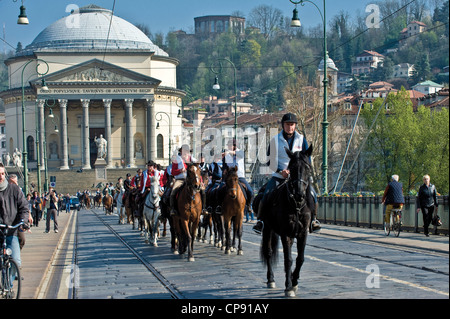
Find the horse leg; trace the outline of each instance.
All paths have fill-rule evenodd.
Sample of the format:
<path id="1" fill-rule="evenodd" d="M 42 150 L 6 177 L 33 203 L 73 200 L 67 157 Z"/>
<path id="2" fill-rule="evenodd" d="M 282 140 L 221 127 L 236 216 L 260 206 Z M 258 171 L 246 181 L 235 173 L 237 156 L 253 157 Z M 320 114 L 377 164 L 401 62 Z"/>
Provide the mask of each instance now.
<path id="1" fill-rule="evenodd" d="M 276 288 L 273 269 L 273 265 L 276 259 L 278 252 L 278 240 L 279 236 L 271 230 L 268 224 L 263 230 L 262 239 L 261 250 L 261 254 L 264 263 L 267 267 L 267 287 L 271 289 Z"/>
<path id="2" fill-rule="evenodd" d="M 307 235 L 308 235 L 307 231 L 304 231 L 297 239 L 297 251 L 296 266 L 292 275 L 292 283 L 294 291 L 296 292 L 298 288 L 298 283 L 300 276 L 300 272 L 305 259 L 304 255 L 307 239 Z"/>
<path id="3" fill-rule="evenodd" d="M 226 218 L 224 217 L 224 222 L 225 240 L 225 254 L 230 254 L 231 238 L 231 219 Z"/>
<path id="4" fill-rule="evenodd" d="M 181 223 L 181 230 L 184 236 L 184 245 L 185 245 L 184 249 L 188 248 L 187 249 L 188 255 L 188 261 L 193 262 L 191 261 L 195 261 L 192 250 L 192 242 L 194 237 L 192 236 L 190 227 L 189 226 L 189 220 L 183 220 Z"/>
<path id="5" fill-rule="evenodd" d="M 235 232 L 237 233 L 238 239 L 238 250 L 237 254 L 239 255 L 243 255 L 242 244 L 242 243 L 243 226 L 242 225 L 243 221 L 241 218 L 237 218 L 240 220 L 236 220 L 235 223 Z"/>
<path id="6" fill-rule="evenodd" d="M 295 291 L 292 284 L 292 266 L 293 262 L 292 257 L 292 248 L 293 240 L 290 238 L 286 236 L 282 236 L 281 241 L 282 241 L 284 258 L 285 274 L 286 279 L 285 284 L 285 296 L 288 297 L 295 297 Z"/>

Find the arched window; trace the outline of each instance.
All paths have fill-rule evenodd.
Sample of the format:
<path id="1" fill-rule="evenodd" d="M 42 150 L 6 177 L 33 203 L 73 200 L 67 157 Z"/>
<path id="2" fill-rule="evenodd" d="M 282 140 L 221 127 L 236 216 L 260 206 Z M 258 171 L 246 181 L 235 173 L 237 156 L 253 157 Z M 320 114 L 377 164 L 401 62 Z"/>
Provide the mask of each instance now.
<path id="1" fill-rule="evenodd" d="M 157 137 L 157 158 L 164 158 L 164 138 L 162 134 L 159 134 Z"/>
<path id="2" fill-rule="evenodd" d="M 32 161 L 36 158 L 34 158 L 35 150 L 35 146 L 34 139 L 32 136 L 28 136 L 27 139 L 27 157 L 28 161 Z"/>

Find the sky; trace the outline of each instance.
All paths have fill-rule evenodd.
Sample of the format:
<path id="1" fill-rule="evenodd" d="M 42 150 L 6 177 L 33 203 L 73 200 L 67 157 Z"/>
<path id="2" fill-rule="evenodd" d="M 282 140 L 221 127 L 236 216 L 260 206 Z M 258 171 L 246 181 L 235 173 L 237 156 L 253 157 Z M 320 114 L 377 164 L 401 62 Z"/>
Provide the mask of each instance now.
<path id="1" fill-rule="evenodd" d="M 65 10 L 70 5 L 81 7 L 90 4 L 94 4 L 112 10 L 115 1 L 114 14 L 134 24 L 146 24 L 152 33 L 161 32 L 165 34 L 172 31 L 181 29 L 188 32 L 193 32 L 194 18 L 199 16 L 210 15 L 227 15 L 237 11 L 243 12 L 247 18 L 252 9 L 259 5 L 265 4 L 280 9 L 287 16 L 291 17 L 294 5 L 288 0 L 159 0 L 35 0 L 0 0 L 0 38 L 5 39 L 9 46 L 0 40 L 0 51 L 4 51 L 6 46 L 8 50 L 16 47 L 17 43 L 21 42 L 24 47 L 32 42 L 35 37 L 50 24 L 68 15 L 70 9 Z M 326 12 L 328 21 L 342 10 L 347 12 L 354 17 L 358 14 L 365 14 L 366 6 L 374 0 L 326 0 Z M 303 25 L 313 27 L 321 24 L 321 18 L 318 11 L 312 4 L 306 3 L 303 7 L 299 6 L 299 15 Z M 30 24 L 26 25 L 17 25 L 17 19 L 22 1 L 23 1 Z M 319 0 L 313 0 L 322 11 L 323 2 Z"/>

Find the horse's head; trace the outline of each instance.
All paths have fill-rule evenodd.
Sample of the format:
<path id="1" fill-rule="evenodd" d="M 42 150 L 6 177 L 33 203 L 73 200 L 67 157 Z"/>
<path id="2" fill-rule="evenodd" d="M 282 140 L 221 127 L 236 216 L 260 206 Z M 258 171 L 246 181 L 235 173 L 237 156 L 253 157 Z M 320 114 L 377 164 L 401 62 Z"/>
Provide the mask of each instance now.
<path id="1" fill-rule="evenodd" d="M 160 184 L 160 180 L 159 176 L 152 176 L 151 179 L 151 193 L 154 199 L 156 199 L 158 196 L 159 198 Z"/>
<path id="2" fill-rule="evenodd" d="M 225 180 L 226 188 L 228 195 L 233 199 L 237 198 L 239 186 L 239 180 L 237 172 L 238 171 L 238 167 L 233 167 L 228 170 Z"/>
<path id="3" fill-rule="evenodd" d="M 187 170 L 186 186 L 192 187 L 195 192 L 199 192 L 201 188 L 201 171 L 197 164 L 189 164 Z"/>
<path id="4" fill-rule="evenodd" d="M 312 145 L 306 151 L 302 151 L 293 153 L 288 148 L 286 151 L 290 159 L 289 165 L 288 167 L 290 171 L 290 183 L 292 187 L 295 200 L 300 201 L 304 200 L 306 197 L 306 190 L 309 184 L 309 180 L 311 175 L 311 166 L 309 158 L 311 156 L 313 149 Z"/>

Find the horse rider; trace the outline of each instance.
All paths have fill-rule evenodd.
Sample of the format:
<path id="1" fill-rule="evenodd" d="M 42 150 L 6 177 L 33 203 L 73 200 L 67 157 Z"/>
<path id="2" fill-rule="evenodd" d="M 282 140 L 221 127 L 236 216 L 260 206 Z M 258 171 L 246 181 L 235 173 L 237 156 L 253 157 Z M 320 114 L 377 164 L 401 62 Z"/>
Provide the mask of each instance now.
<path id="1" fill-rule="evenodd" d="M 190 149 L 188 145 L 183 145 L 179 150 L 178 155 L 173 158 L 172 165 L 172 174 L 174 177 L 174 181 L 172 189 L 170 196 L 170 215 L 172 216 L 177 215 L 178 211 L 175 208 L 175 202 L 177 194 L 181 186 L 183 186 L 186 180 L 187 176 L 187 164 L 194 163 L 196 162 L 195 157 L 194 159 L 190 153 Z M 206 211 L 206 195 L 205 190 L 202 186 L 201 192 L 202 206 L 202 212 L 205 213 Z"/>
<path id="2" fill-rule="evenodd" d="M 151 177 L 155 176 L 159 177 L 159 172 L 156 168 L 156 163 L 152 162 L 154 161 L 149 161 L 147 164 L 147 170 L 144 171 L 141 178 L 138 190 L 138 195 L 139 197 L 135 200 L 137 201 L 139 205 L 139 209 L 143 208 L 144 203 L 151 186 Z"/>
<path id="3" fill-rule="evenodd" d="M 253 189 L 247 181 L 245 177 L 245 160 L 244 162 L 245 155 L 244 151 L 237 148 L 237 142 L 234 138 L 228 141 L 228 149 L 225 153 L 223 161 L 223 174 L 226 175 L 229 169 L 236 167 L 238 168 L 237 172 L 238 178 L 240 183 L 244 185 L 245 189 L 246 204 L 249 214 L 253 213 L 252 207 L 253 197 Z M 225 184 L 223 180 L 218 192 L 218 201 L 219 205 L 216 209 L 216 213 L 220 215 L 221 213 L 221 204 L 225 195 L 224 193 L 225 189 Z"/>
<path id="4" fill-rule="evenodd" d="M 257 214 L 258 220 L 257 224 L 252 228 L 256 233 L 261 234 L 263 229 L 264 221 L 263 211 L 262 207 L 266 204 L 268 196 L 281 184 L 286 181 L 290 174 L 288 167 L 290 159 L 286 152 L 285 148 L 289 149 L 291 152 L 306 151 L 309 147 L 306 138 L 296 130 L 298 122 L 296 114 L 288 113 L 283 116 L 281 123 L 282 127 L 282 131 L 269 143 L 276 146 L 275 157 L 270 154 L 270 146 L 269 145 L 268 155 L 270 155 L 270 159 L 276 159 L 276 170 L 267 184 L 262 197 Z M 314 209 L 314 215 L 311 223 L 312 231 L 319 231 L 321 227 L 319 222 L 316 217 L 317 209 Z M 317 196 L 312 188 L 311 192 L 317 207 Z"/>
<path id="5" fill-rule="evenodd" d="M 122 203 L 126 203 L 126 199 L 128 198 L 128 195 L 131 190 L 131 174 L 129 173 L 126 174 L 126 179 L 125 179 L 123 184 L 125 191 L 123 195 L 122 202 Z"/>
<path id="6" fill-rule="evenodd" d="M 209 172 L 210 166 L 209 164 L 205 162 L 205 158 L 203 154 L 201 152 L 200 156 L 200 160 L 199 167 L 202 172 Z M 204 182 L 206 182 L 205 180 Z"/>
<path id="7" fill-rule="evenodd" d="M 142 177 L 142 171 L 139 167 L 136 172 L 137 173 L 131 180 L 131 181 L 130 185 L 132 189 L 135 189 L 139 187 L 140 181 Z"/>
<path id="8" fill-rule="evenodd" d="M 211 179 L 211 181 L 208 186 L 206 190 L 207 194 L 210 190 L 217 188 L 216 187 L 220 185 L 222 179 L 223 171 L 222 154 L 218 154 L 214 157 L 214 161 L 209 165 L 209 171 L 208 173 Z"/>

